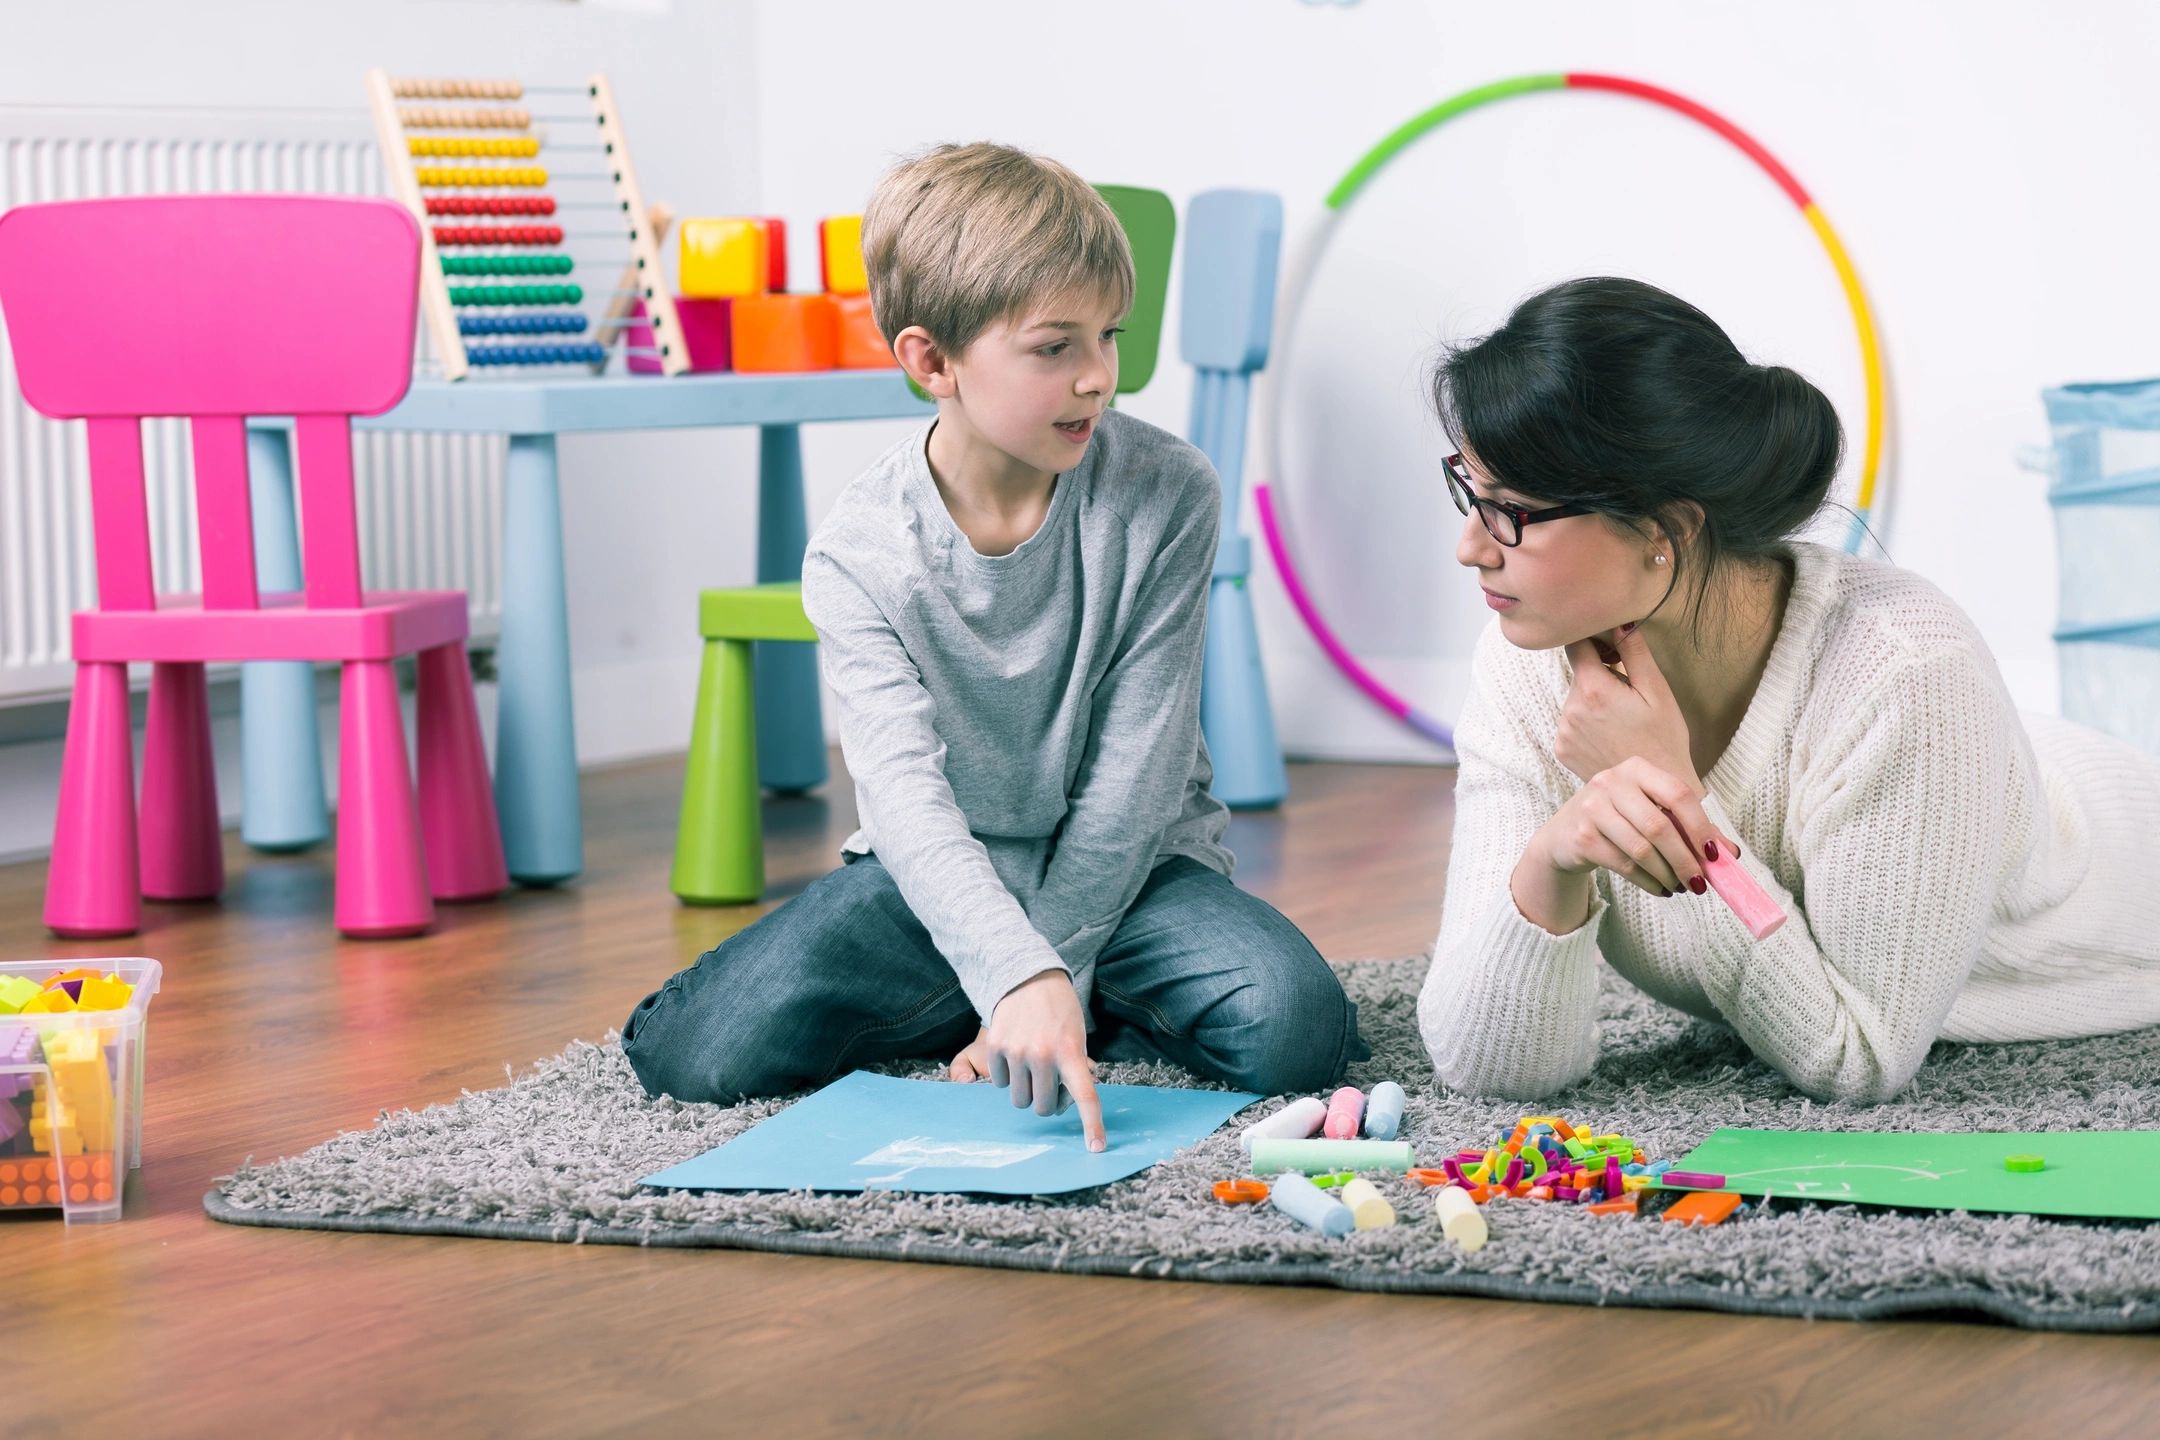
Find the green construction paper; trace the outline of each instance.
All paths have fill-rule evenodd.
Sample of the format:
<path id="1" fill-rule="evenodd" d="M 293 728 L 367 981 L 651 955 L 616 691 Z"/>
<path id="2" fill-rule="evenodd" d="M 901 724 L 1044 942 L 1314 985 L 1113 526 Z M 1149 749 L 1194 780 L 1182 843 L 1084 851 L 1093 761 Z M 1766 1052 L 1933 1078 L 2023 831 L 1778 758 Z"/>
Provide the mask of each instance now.
<path id="1" fill-rule="evenodd" d="M 1934 1134 L 1777 1131 L 1727 1128 L 1717 1130 L 1672 1168 L 1724 1175 L 1724 1189 L 1744 1194 L 1969 1211 L 2112 1218 L 2160 1219 L 2160 1131 L 1968 1132 Z M 2032 1173 L 2012 1173 L 2003 1164 L 2012 1154 L 2039 1155 L 2046 1169 Z"/>

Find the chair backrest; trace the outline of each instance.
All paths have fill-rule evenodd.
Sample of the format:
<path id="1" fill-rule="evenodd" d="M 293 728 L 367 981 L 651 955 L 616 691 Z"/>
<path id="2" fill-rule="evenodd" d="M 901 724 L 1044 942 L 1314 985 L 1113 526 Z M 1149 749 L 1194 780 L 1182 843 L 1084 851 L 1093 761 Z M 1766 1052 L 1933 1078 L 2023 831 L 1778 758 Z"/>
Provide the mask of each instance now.
<path id="1" fill-rule="evenodd" d="M 1180 334 L 1180 353 L 1196 369 L 1189 440 L 1209 456 L 1223 482 L 1226 518 L 1236 516 L 1252 374 L 1265 365 L 1271 342 L 1282 219 L 1280 198 L 1265 192 L 1225 189 L 1196 194 L 1187 209 Z M 1226 521 L 1223 532 L 1226 547 L 1233 542 L 1234 525 Z"/>
<path id="2" fill-rule="evenodd" d="M 1137 393 L 1150 381 L 1157 367 L 1177 223 L 1174 205 L 1165 193 L 1147 188 L 1115 185 L 1095 186 L 1124 227 L 1136 269 L 1134 303 L 1123 324 L 1124 334 L 1119 341 L 1119 394 Z"/>
<path id="3" fill-rule="evenodd" d="M 307 604 L 355 607 L 361 600 L 349 417 L 386 411 L 402 398 L 410 382 L 419 266 L 418 223 L 389 200 L 289 195 L 142 196 L 30 205 L 0 213 L 0 298 L 25 400 L 46 416 L 87 420 L 100 605 L 108 610 L 154 608 L 140 422 L 151 415 L 190 418 L 205 607 L 246 610 L 258 606 L 244 429 L 246 416 L 295 416 Z"/>

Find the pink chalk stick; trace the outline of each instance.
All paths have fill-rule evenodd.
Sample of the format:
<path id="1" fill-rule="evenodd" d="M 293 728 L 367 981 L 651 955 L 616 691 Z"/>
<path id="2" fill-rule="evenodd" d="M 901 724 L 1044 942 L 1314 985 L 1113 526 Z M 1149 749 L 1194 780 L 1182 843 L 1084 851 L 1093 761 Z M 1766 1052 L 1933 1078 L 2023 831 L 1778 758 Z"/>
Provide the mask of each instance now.
<path id="1" fill-rule="evenodd" d="M 1337 1090 L 1329 1100 L 1322 1135 L 1328 1139 L 1353 1139 L 1358 1136 L 1362 1122 L 1365 1103 L 1364 1093 L 1355 1086 L 1345 1086 Z"/>
<path id="2" fill-rule="evenodd" d="M 1719 859 L 1705 862 L 1704 875 L 1710 886 L 1732 910 L 1754 939 L 1760 941 L 1775 933 L 1787 920 L 1786 914 L 1757 883 L 1740 864 L 1721 849 Z"/>
<path id="3" fill-rule="evenodd" d="M 1729 907 L 1757 941 L 1766 939 L 1785 923 L 1787 916 L 1726 849 L 1721 846 L 1717 859 L 1704 862 L 1704 875 L 1709 885 Z M 1689 836 L 1677 817 L 1668 810 L 1666 814 L 1681 831 L 1682 837 L 1695 853 L 1702 854 L 1702 845 Z"/>

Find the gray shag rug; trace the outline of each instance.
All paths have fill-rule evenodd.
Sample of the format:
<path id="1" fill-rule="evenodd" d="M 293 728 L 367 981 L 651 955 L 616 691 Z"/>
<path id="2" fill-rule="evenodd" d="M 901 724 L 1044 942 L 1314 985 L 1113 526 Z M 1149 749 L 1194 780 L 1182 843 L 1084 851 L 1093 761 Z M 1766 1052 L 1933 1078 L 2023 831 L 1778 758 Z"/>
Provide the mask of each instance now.
<path id="1" fill-rule="evenodd" d="M 725 1107 L 646 1098 L 611 1035 L 605 1044 L 578 1043 L 504 1086 L 418 1111 L 385 1112 L 372 1130 L 344 1133 L 296 1157 L 242 1167 L 205 1198 L 213 1219 L 245 1225 L 657 1246 L 713 1247 L 1174 1279 L 1330 1285 L 1346 1289 L 1846 1318 L 1925 1314 L 2064 1330 L 2160 1330 L 2160 1226 L 1775 1201 L 1705 1230 L 1524 1200 L 1487 1205 L 1491 1243 L 1469 1256 L 1443 1238 L 1425 1194 L 1399 1177 L 1384 1182 L 1403 1223 L 1330 1241 L 1266 1206 L 1227 1208 L 1211 1197 L 1211 1182 L 1244 1172 L 1236 1130 L 1282 1101 L 1265 1101 L 1192 1149 L 1129 1180 L 1063 1197 L 1013 1200 L 953 1195 L 663 1192 L 640 1187 L 636 1179 L 722 1143 L 787 1105 L 786 1098 Z M 1411 1094 L 1403 1132 L 1426 1161 L 1510 1126 L 1526 1109 L 1568 1115 L 1639 1139 L 1656 1155 L 1677 1159 L 1718 1126 L 1909 1131 L 2133 1129 L 2160 1127 L 2160 1029 L 2089 1040 L 1992 1046 L 1939 1045 L 1907 1090 L 1880 1107 L 1813 1104 L 1756 1061 L 1729 1031 L 1679 1015 L 1606 974 L 1600 1064 L 1585 1082 L 1539 1106 L 1440 1092 L 1416 1034 L 1415 995 L 1427 961 L 1419 958 L 1338 965 L 1375 1056 L 1349 1073 L 1352 1084 L 1397 1078 Z M 1197 1085 L 1170 1065 L 1105 1064 L 1100 1079 L 1127 1084 Z M 892 1069 L 893 1074 L 938 1075 L 933 1061 Z"/>

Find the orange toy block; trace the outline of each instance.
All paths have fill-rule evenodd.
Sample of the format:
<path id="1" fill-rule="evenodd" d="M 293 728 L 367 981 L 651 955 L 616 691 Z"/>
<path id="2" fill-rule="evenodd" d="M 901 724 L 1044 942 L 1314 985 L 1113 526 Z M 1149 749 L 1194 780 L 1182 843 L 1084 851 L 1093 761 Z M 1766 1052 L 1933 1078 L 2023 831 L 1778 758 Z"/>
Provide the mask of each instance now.
<path id="1" fill-rule="evenodd" d="M 830 216 L 821 221 L 819 229 L 822 285 L 826 292 L 838 295 L 868 294 L 866 266 L 862 249 L 862 215 Z"/>
<path id="2" fill-rule="evenodd" d="M 59 1162 L 46 1157 L 0 1158 L 0 1208 L 58 1207 L 64 1199 L 79 1203 L 111 1202 L 117 1192 L 113 1155 L 101 1153 L 70 1156 Z"/>
<path id="3" fill-rule="evenodd" d="M 771 232 L 765 219 L 728 217 L 724 218 L 690 218 L 679 221 L 680 267 L 680 294 L 695 298 L 735 298 L 763 294 L 771 273 Z"/>
<path id="4" fill-rule="evenodd" d="M 869 295 L 835 296 L 838 320 L 837 368 L 849 369 L 898 368 L 898 362 L 875 322 Z"/>
<path id="5" fill-rule="evenodd" d="M 1704 1192 L 1691 1192 L 1667 1209 L 1662 1216 L 1663 1221 L 1693 1225 L 1714 1225 L 1728 1218 L 1742 1202 L 1742 1196 L 1733 1192 Z"/>
<path id="6" fill-rule="evenodd" d="M 832 296 L 821 295 L 755 295 L 738 297 L 731 308 L 733 364 L 737 372 L 788 373 L 834 369 L 838 352 L 839 309 Z"/>

